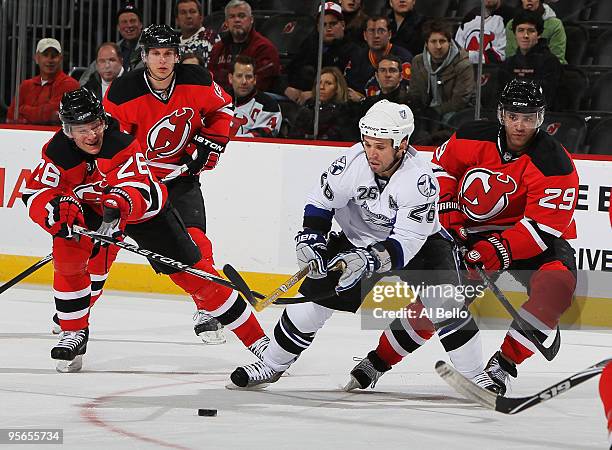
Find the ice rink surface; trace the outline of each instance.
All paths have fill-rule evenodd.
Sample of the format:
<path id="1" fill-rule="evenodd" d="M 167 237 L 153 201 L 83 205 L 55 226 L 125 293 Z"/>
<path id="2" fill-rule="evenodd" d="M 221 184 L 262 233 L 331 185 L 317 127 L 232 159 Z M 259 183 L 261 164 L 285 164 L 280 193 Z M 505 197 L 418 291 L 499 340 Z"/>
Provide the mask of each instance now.
<path id="1" fill-rule="evenodd" d="M 512 417 L 484 409 L 461 398 L 436 375 L 433 369 L 435 361 L 447 358 L 436 337 L 381 378 L 375 389 L 360 393 L 345 393 L 340 390 L 354 364 L 352 356 L 365 356 L 377 343 L 379 331 L 361 331 L 360 316 L 337 312 L 318 335 L 314 343 L 277 383 L 261 391 L 227 391 L 228 374 L 238 365 L 253 362 L 254 358 L 229 331 L 226 345 L 206 346 L 194 335 L 191 320 L 194 304 L 185 298 L 105 294 L 92 311 L 88 349 L 81 374 L 58 374 L 48 353 L 58 338 L 49 333 L 53 309 L 51 291 L 14 288 L 0 295 L 0 428 L 63 428 L 64 445 L 20 445 L 15 448 L 110 449 L 326 449 L 337 448 L 378 450 L 383 449 L 607 449 L 603 409 L 597 392 L 598 377 L 550 401 Z M 537 355 L 519 367 L 519 377 L 513 385 L 513 395 L 530 395 L 584 368 L 612 355 L 612 333 L 608 331 L 574 331 L 563 331 L 560 355 L 550 363 Z M 483 335 L 486 358 L 497 349 L 505 332 L 498 330 L 484 330 Z M 268 334 L 283 309 L 273 306 L 258 316 Z M 218 409 L 218 417 L 198 417 L 197 408 Z"/>

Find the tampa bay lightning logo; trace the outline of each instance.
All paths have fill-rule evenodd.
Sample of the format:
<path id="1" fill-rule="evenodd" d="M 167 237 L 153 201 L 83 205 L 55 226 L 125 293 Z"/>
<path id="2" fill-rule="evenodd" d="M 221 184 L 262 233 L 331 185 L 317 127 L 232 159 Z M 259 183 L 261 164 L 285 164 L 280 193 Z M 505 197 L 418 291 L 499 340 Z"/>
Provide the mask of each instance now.
<path id="1" fill-rule="evenodd" d="M 346 156 L 343 156 L 338 159 L 334 161 L 331 165 L 329 169 L 329 173 L 333 175 L 337 175 L 341 174 L 344 170 L 346 166 Z"/>
<path id="2" fill-rule="evenodd" d="M 407 114 L 405 109 L 401 109 L 399 112 L 401 118 L 405 120 L 407 118 Z"/>
<path id="3" fill-rule="evenodd" d="M 427 174 L 423 174 L 418 180 L 417 187 L 420 193 L 424 196 L 428 198 L 435 196 L 437 192 L 437 187 L 431 176 Z"/>

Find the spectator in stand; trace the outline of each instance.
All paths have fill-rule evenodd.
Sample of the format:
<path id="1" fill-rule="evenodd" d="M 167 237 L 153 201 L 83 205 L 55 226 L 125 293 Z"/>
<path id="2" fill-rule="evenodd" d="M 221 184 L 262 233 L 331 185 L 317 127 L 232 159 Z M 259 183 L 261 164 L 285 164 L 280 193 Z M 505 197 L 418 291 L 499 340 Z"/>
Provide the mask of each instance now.
<path id="1" fill-rule="evenodd" d="M 533 11 L 539 14 L 543 19 L 544 27 L 540 37 L 547 40 L 550 51 L 557 57 L 562 64 L 568 64 L 565 58 L 566 46 L 566 36 L 564 27 L 562 21 L 556 17 L 555 13 L 550 6 L 542 3 L 541 0 L 521 0 L 522 4 L 517 13 L 521 10 Z M 506 49 L 506 58 L 516 54 L 518 49 L 516 38 L 513 29 L 513 20 L 510 20 L 506 27 L 507 44 Z"/>
<path id="2" fill-rule="evenodd" d="M 80 88 L 78 82 L 63 72 L 62 67 L 63 57 L 61 45 L 55 38 L 43 38 L 37 44 L 35 56 L 35 61 L 39 68 L 39 75 L 21 82 L 18 92 L 18 98 L 14 96 L 7 113 L 7 123 L 54 125 L 60 123 L 58 112 L 61 98 L 64 93 Z"/>
<path id="3" fill-rule="evenodd" d="M 209 69 L 213 74 L 215 81 L 221 85 L 227 92 L 230 88 L 228 75 L 232 72 L 233 62 L 238 55 L 250 56 L 255 61 L 257 81 L 257 88 L 262 91 L 270 90 L 280 75 L 280 63 L 279 54 L 273 43 L 255 30 L 252 26 L 254 22 L 250 4 L 243 0 L 230 0 L 225 7 L 225 21 L 228 31 L 221 34 L 221 40 L 214 45 L 210 56 Z"/>
<path id="4" fill-rule="evenodd" d="M 473 70 L 466 50 L 460 49 L 452 39 L 451 30 L 449 24 L 439 19 L 435 19 L 425 23 L 423 27 L 423 34 L 426 43 L 424 52 L 413 59 L 409 95 L 410 100 L 409 105 L 415 111 L 415 115 L 425 116 L 438 121 L 446 122 L 456 112 L 473 104 L 473 99 L 475 91 L 475 79 Z"/>
<path id="5" fill-rule="evenodd" d="M 323 54 L 322 67 L 337 67 L 343 74 L 351 57 L 360 47 L 345 36 L 345 24 L 341 6 L 333 2 L 329 1 L 325 3 L 323 39 Z M 319 32 L 315 31 L 303 42 L 297 55 L 288 65 L 286 70 L 288 77 L 288 86 L 284 91 L 285 95 L 293 101 L 301 105 L 312 97 L 311 88 L 315 82 L 318 57 Z"/>
<path id="6" fill-rule="evenodd" d="M 380 89 L 377 95 L 366 97 L 360 105 L 361 113 L 355 116 L 362 117 L 368 109 L 380 100 L 386 99 L 392 102 L 400 104 L 408 104 L 409 101 L 407 85 L 403 82 L 402 69 L 403 61 L 396 55 L 391 54 L 383 56 L 379 62 L 375 77 L 376 77 Z"/>
<path id="7" fill-rule="evenodd" d="M 556 56 L 552 54 L 545 39 L 541 39 L 544 27 L 541 15 L 534 11 L 520 10 L 512 21 L 513 31 L 516 37 L 519 51 L 505 61 L 504 68 L 510 77 L 527 78 L 537 80 L 542 87 L 549 107 L 553 105 L 556 89 L 559 82 L 562 70 L 562 66 Z"/>
<path id="8" fill-rule="evenodd" d="M 229 82 L 232 87 L 231 93 L 234 105 L 234 118 L 232 122 L 232 129 L 237 137 L 276 137 L 279 133 L 282 121 L 282 116 L 278 102 L 267 94 L 259 91 L 256 87 L 255 62 L 251 57 L 240 55 L 235 58 L 232 71 L 229 75 Z"/>
<path id="9" fill-rule="evenodd" d="M 318 136 L 313 136 L 314 124 L 315 91 L 316 85 L 312 89 L 311 97 L 301 108 L 297 114 L 294 125 L 289 133 L 290 137 L 299 138 L 314 138 L 325 140 L 347 141 L 354 138 L 353 131 L 351 127 L 351 113 L 347 104 L 348 96 L 348 87 L 342 74 L 337 67 L 322 67 L 321 76 L 319 85 L 320 93 L 319 124 L 319 131 Z"/>
<path id="10" fill-rule="evenodd" d="M 143 29 L 142 16 L 139 10 L 132 3 L 125 3 L 119 10 L 117 14 L 117 28 L 121 37 L 122 37 L 117 43 L 119 47 L 124 71 L 127 72 L 137 67 L 141 67 L 142 64 L 139 45 L 138 47 L 140 35 Z M 83 87 L 88 82 L 90 77 L 96 72 L 96 61 L 94 60 L 88 67 L 79 80 L 80 83 Z"/>
<path id="11" fill-rule="evenodd" d="M 379 60 L 383 57 L 391 54 L 396 55 L 401 59 L 403 69 L 401 73 L 408 82 L 410 71 L 410 66 L 413 56 L 407 49 L 390 42 L 391 34 L 387 17 L 376 16 L 368 19 L 363 36 L 367 44 L 368 48 L 354 52 L 345 71 L 345 75 L 349 88 L 349 100 L 355 102 L 363 100 L 365 96 L 374 95 L 381 90 L 375 75 Z"/>
<path id="12" fill-rule="evenodd" d="M 181 45 L 181 51 L 184 53 L 194 53 L 200 55 L 205 62 L 207 68 L 209 59 L 210 53 L 215 43 L 219 40 L 219 36 L 214 31 L 203 26 L 203 20 L 202 5 L 199 0 L 177 0 L 175 8 L 175 18 L 177 27 L 180 29 L 181 35 L 180 39 Z"/>
<path id="13" fill-rule="evenodd" d="M 504 22 L 501 16 L 493 14 L 486 16 L 484 24 L 484 44 L 483 53 L 484 59 L 483 63 L 489 64 L 502 62 L 505 58 L 506 38 L 506 32 Z M 458 29 L 455 36 L 455 40 L 459 46 L 467 50 L 469 55 L 469 59 L 472 64 L 477 64 L 479 58 L 481 11 L 479 6 L 471 10 L 464 18 L 461 25 Z M 489 4 L 493 2 L 488 1 Z"/>
<path id="14" fill-rule="evenodd" d="M 503 3 L 503 0 L 485 0 L 485 7 L 487 10 L 489 15 L 496 15 L 501 16 L 505 26 L 511 20 L 516 12 L 514 8 L 510 6 Z"/>
<path id="15" fill-rule="evenodd" d="M 193 52 L 189 52 L 185 53 L 182 53 L 180 59 L 180 63 L 183 64 L 190 64 L 199 65 L 208 70 L 208 66 L 200 54 L 192 53 Z"/>
<path id="16" fill-rule="evenodd" d="M 366 24 L 368 18 L 367 14 L 363 11 L 362 5 L 362 0 L 340 0 L 339 3 L 340 4 L 345 23 L 345 36 L 359 46 L 363 46 L 363 34 Z"/>
<path id="17" fill-rule="evenodd" d="M 407 49 L 414 55 L 420 54 L 423 50 L 424 43 L 422 35 L 422 26 L 425 21 L 425 17 L 417 12 L 414 8 L 416 0 L 390 0 L 391 11 L 389 15 L 392 34 L 391 42 Z M 430 0 L 420 0 L 423 1 L 432 1 Z"/>
<path id="18" fill-rule="evenodd" d="M 118 77 L 124 73 L 123 62 L 119 46 L 113 42 L 105 42 L 98 47 L 96 54 L 96 71 L 83 86 L 86 88 L 102 101 L 110 84 Z"/>

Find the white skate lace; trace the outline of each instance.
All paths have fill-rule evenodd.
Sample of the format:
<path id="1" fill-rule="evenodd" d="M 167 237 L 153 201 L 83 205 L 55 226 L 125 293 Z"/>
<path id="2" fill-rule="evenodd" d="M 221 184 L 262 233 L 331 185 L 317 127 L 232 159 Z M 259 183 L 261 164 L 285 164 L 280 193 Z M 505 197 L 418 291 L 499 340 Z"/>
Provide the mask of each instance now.
<path id="1" fill-rule="evenodd" d="M 202 324 L 206 323 L 214 319 L 214 317 L 205 311 L 203 310 L 197 310 L 194 315 L 193 318 L 196 323 L 196 326 Z"/>
<path id="2" fill-rule="evenodd" d="M 60 347 L 67 348 L 71 350 L 75 349 L 81 344 L 82 344 L 85 338 L 85 333 L 82 329 L 78 331 L 62 331 L 60 338 L 56 347 Z"/>
<path id="3" fill-rule="evenodd" d="M 278 373 L 272 369 L 259 360 L 258 362 L 244 366 L 243 368 L 248 376 L 249 381 L 261 381 L 269 379 L 274 377 Z"/>
<path id="4" fill-rule="evenodd" d="M 259 339 L 249 346 L 248 348 L 258 359 L 263 360 L 263 353 L 267 348 L 270 342 L 270 340 L 267 336 L 263 336 L 263 337 Z"/>
<path id="5" fill-rule="evenodd" d="M 492 360 L 493 361 L 491 365 L 485 369 L 492 381 L 496 382 L 501 383 L 505 386 L 508 391 L 510 387 L 510 375 L 501 366 L 497 357 Z"/>
<path id="6" fill-rule="evenodd" d="M 483 388 L 489 390 L 488 388 L 491 387 L 497 387 L 497 385 L 486 372 L 482 372 L 475 376 L 476 377 L 471 378 L 471 381 Z"/>
<path id="7" fill-rule="evenodd" d="M 352 371 L 359 370 L 364 372 L 368 377 L 371 380 L 370 387 L 374 388 L 378 380 L 383 373 L 376 370 L 368 358 L 353 357 L 353 361 L 359 361 L 359 363 Z"/>

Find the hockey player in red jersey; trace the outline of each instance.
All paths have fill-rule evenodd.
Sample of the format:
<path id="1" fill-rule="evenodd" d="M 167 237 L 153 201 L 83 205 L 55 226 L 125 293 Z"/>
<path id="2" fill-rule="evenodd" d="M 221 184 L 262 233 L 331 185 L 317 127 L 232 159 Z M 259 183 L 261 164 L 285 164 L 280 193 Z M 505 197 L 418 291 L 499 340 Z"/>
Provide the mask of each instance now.
<path id="1" fill-rule="evenodd" d="M 170 201 L 179 213 L 185 224 L 189 233 L 207 262 L 206 272 L 217 274 L 213 266 L 212 244 L 206 235 L 206 222 L 205 209 L 198 175 L 203 171 L 214 169 L 230 137 L 230 127 L 233 117 L 231 98 L 212 78 L 208 71 L 197 65 L 178 65 L 180 39 L 168 25 L 151 25 L 144 30 L 140 38 L 144 68 L 132 71 L 114 82 L 103 102 L 108 113 L 119 121 L 122 130 L 135 136 L 144 152 L 149 166 L 154 174 L 161 179 L 183 167 L 188 170 L 167 184 Z M 240 334 L 246 329 L 261 330 L 254 316 L 241 318 L 238 322 L 226 320 L 224 312 L 233 308 L 244 309 L 243 300 L 234 293 L 216 286 L 208 292 L 190 292 L 197 306 L 195 332 L 207 343 L 225 343 L 221 323 Z M 253 343 L 243 339 L 246 346 Z"/>
<path id="2" fill-rule="evenodd" d="M 69 372 L 80 370 L 88 339 L 90 306 L 101 290 L 101 281 L 105 280 L 118 251 L 116 246 L 95 246 L 90 239 L 72 235 L 72 225 L 86 226 L 104 235 L 119 238 L 125 233 L 142 247 L 205 271 L 210 271 L 210 261 L 195 244 L 168 198 L 166 187 L 151 174 L 138 142 L 132 137 L 120 131 L 117 122 L 107 117 L 99 100 L 85 88 L 64 94 L 60 107 L 60 117 L 63 127 L 43 148 L 41 161 L 27 181 L 23 197 L 31 218 L 53 236 L 54 294 L 57 313 L 62 331 L 58 344 L 51 350 L 51 357 L 59 361 L 58 370 Z M 223 323 L 238 325 L 232 329 L 257 356 L 259 347 L 268 341 L 243 299 L 236 292 L 173 268 L 150 262 L 157 272 L 169 275 L 173 282 L 213 309 L 219 310 Z"/>
<path id="3" fill-rule="evenodd" d="M 511 80 L 502 91 L 498 111 L 500 125 L 486 121 L 471 122 L 463 126 L 433 153 L 434 172 L 440 184 L 440 201 L 438 206 L 442 225 L 471 250 L 465 256 L 466 264 L 479 265 L 491 273 L 508 270 L 514 278 L 527 288 L 530 297 L 518 312 L 538 331 L 542 342 L 556 326 L 562 313 L 570 306 L 576 283 L 576 270 L 573 249 L 565 239 L 575 237 L 574 211 L 578 189 L 578 176 L 568 152 L 548 134 L 538 129 L 544 118 L 545 103 L 541 88 L 533 81 Z M 535 353 L 535 347 L 513 322 L 500 348 L 489 360 L 486 370 L 497 386 L 496 392 L 502 395 L 506 392 L 509 376 L 517 377 L 516 366 Z M 422 345 L 431 336 L 425 324 L 410 319 L 399 324 L 404 328 L 404 332 L 384 333 L 375 352 L 386 364 L 393 365 Z"/>
<path id="4" fill-rule="evenodd" d="M 603 403 L 605 416 L 606 415 L 608 435 L 610 450 L 612 450 L 612 362 L 607 364 L 602 373 L 600 378 L 599 387 L 600 396 Z"/>

